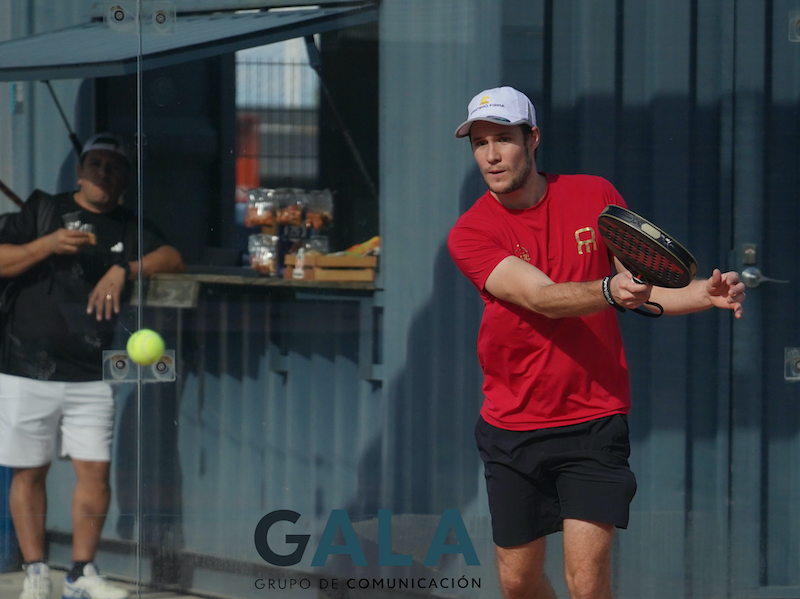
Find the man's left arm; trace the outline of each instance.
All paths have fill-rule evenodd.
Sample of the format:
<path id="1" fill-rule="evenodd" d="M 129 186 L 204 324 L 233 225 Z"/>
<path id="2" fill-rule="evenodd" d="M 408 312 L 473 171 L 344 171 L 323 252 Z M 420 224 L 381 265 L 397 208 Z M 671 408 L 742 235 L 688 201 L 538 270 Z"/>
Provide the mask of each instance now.
<path id="1" fill-rule="evenodd" d="M 87 314 L 96 313 L 97 320 L 110 319 L 114 314 L 118 314 L 121 306 L 121 295 L 127 281 L 137 279 L 139 275 L 139 261 L 130 261 L 127 269 L 121 265 L 113 265 L 99 281 L 90 295 L 87 306 Z M 179 273 L 184 271 L 184 264 L 181 254 L 173 246 L 163 245 L 141 257 L 142 274 L 144 278 L 159 273 Z"/>
<path id="2" fill-rule="evenodd" d="M 743 303 L 746 297 L 744 292 L 745 286 L 740 280 L 738 272 L 733 271 L 722 273 L 719 269 L 715 269 L 709 279 L 695 279 L 687 287 L 676 289 L 657 287 L 653 287 L 650 296 L 650 301 L 660 304 L 664 309 L 664 313 L 675 315 L 697 312 L 714 307 L 733 310 L 735 318 L 741 318 L 743 314 Z"/>
<path id="3" fill-rule="evenodd" d="M 179 273 L 184 271 L 184 265 L 182 257 L 178 250 L 171 246 L 167 245 L 162 245 L 157 249 L 143 256 L 142 261 L 142 273 L 145 278 L 158 273 Z M 131 272 L 130 279 L 138 279 L 139 269 L 138 261 L 129 262 Z"/>

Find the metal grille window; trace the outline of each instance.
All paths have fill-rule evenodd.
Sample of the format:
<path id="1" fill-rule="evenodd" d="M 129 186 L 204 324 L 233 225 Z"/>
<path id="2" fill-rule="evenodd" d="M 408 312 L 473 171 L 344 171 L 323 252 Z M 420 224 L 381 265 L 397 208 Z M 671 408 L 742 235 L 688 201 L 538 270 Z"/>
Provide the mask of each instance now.
<path id="1" fill-rule="evenodd" d="M 259 187 L 289 187 L 312 188 L 317 186 L 319 170 L 318 137 L 319 103 L 319 86 L 317 76 L 309 64 L 303 39 L 294 39 L 283 42 L 236 52 L 237 151 L 237 189 L 248 189 Z"/>

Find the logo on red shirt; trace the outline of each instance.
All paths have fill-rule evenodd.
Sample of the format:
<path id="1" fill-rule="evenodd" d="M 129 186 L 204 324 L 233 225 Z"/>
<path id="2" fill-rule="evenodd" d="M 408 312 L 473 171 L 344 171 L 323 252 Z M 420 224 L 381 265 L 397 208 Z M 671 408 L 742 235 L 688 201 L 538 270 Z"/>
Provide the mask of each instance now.
<path id="1" fill-rule="evenodd" d="M 519 244 L 516 244 L 515 251 L 514 250 L 515 256 L 529 263 L 530 263 L 530 255 L 528 251 L 524 247 Z"/>
<path id="2" fill-rule="evenodd" d="M 574 235 L 577 244 L 578 254 L 583 256 L 584 252 L 589 253 L 598 249 L 594 229 L 591 227 L 585 227 L 575 231 Z"/>

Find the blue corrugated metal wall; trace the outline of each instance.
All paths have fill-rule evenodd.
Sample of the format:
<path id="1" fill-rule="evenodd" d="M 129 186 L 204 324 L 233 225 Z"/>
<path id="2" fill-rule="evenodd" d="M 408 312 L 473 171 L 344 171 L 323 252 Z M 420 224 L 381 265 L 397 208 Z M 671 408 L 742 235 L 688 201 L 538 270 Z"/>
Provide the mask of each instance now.
<path id="1" fill-rule="evenodd" d="M 396 548 L 420 556 L 444 508 L 460 509 L 483 564 L 474 570 L 450 561 L 441 571 L 483 577 L 482 597 L 495 597 L 486 503 L 472 430 L 481 398 L 475 343 L 481 306 L 476 293 L 452 265 L 444 244 L 452 222 L 483 192 L 467 146 L 451 136 L 475 91 L 503 83 L 515 85 L 535 98 L 543 135 L 540 166 L 555 172 L 589 172 L 610 178 L 632 206 L 687 242 L 706 272 L 713 265 L 728 266 L 736 237 L 734 215 L 752 196 L 793 197 L 797 176 L 797 45 L 786 47 L 784 28 L 789 2 L 724 2 L 720 0 L 540 0 L 382 0 L 380 21 L 381 291 L 374 296 L 285 295 L 206 285 L 197 310 L 147 315 L 180 346 L 181 371 L 176 386 L 143 386 L 141 425 L 123 411 L 137 405 L 129 395 L 123 403 L 119 441 L 142 452 L 142 471 L 118 450 L 116 505 L 106 529 L 106 538 L 134 538 L 124 516 L 143 514 L 145 540 L 163 547 L 246 563 L 258 562 L 251 540 L 257 519 L 272 509 L 293 509 L 309 520 L 304 532 L 319 534 L 331 509 L 346 509 L 368 539 L 378 508 L 394 510 Z M 783 382 L 775 383 L 758 354 L 755 379 L 731 368 L 750 334 L 767 322 L 769 342 L 800 345 L 780 328 L 797 335 L 797 318 L 768 323 L 798 302 L 793 288 L 767 299 L 753 292 L 755 306 L 765 302 L 764 317 L 742 328 L 720 313 L 654 321 L 622 316 L 634 391 L 632 463 L 640 481 L 629 530 L 619 534 L 615 572 L 619 599 L 709 597 L 790 595 L 798 586 L 796 492 L 797 409 Z M 779 210 L 783 202 L 753 212 L 781 235 L 768 250 L 782 256 L 791 279 L 800 276 L 796 259 L 784 246 L 798 231 L 797 209 Z M 197 573 L 193 586 L 212 592 L 230 591 L 231 579 L 218 572 Z M 563 593 L 556 536 L 547 568 Z M 55 505 L 52 527 L 69 529 L 67 510 Z M 56 464 L 52 479 L 54 487 L 66 477 L 64 464 Z M 758 136 L 765 126 L 774 147 Z M 760 591 L 771 583 L 789 590 Z M 141 493 L 130 485 L 141 477 Z"/>
<path id="2" fill-rule="evenodd" d="M 436 285 L 448 266 L 441 250 L 454 211 L 461 212 L 479 195 L 469 154 L 452 139 L 452 125 L 460 122 L 466 102 L 477 90 L 502 83 L 515 85 L 535 98 L 543 135 L 539 166 L 554 172 L 588 172 L 610 178 L 633 208 L 653 218 L 694 250 L 707 276 L 713 267 L 741 269 L 740 239 L 734 237 L 734 215 L 761 214 L 763 168 L 770 170 L 774 199 L 792 192 L 795 168 L 764 161 L 763 118 L 795 128 L 797 46 L 786 42 L 785 23 L 790 6 L 785 3 L 698 1 L 673 2 L 657 1 L 594 0 L 563 2 L 506 2 L 482 5 L 439 3 L 425 11 L 419 3 L 386 2 L 382 36 L 384 128 L 393 133 L 384 142 L 382 214 L 387 247 L 394 249 L 384 271 L 387 307 L 409 301 L 425 322 L 472 331 L 474 313 L 454 310 L 475 291 L 446 280 L 446 292 Z M 789 405 L 797 393 L 777 376 L 771 361 L 768 381 L 746 375 L 762 358 L 757 352 L 733 365 L 742 373 L 732 372 L 731 355 L 748 347 L 750 331 L 761 330 L 758 290 L 753 292 L 752 321 L 733 324 L 728 314 L 709 313 L 651 323 L 626 316 L 622 322 L 632 373 L 634 405 L 631 417 L 634 466 L 640 481 L 630 529 L 619 536 L 615 567 L 619 597 L 721 597 L 768 583 L 768 571 L 792 586 L 786 559 L 766 563 L 795 545 L 774 530 L 768 505 L 790 505 L 776 482 L 760 490 L 767 465 L 759 466 L 771 433 L 760 429 L 762 403 L 740 391 L 738 413 L 732 411 L 733 379 L 765 396 L 764 385 Z M 426 252 L 433 256 L 434 274 L 422 276 L 408 268 L 404 240 L 413 235 L 422 241 L 407 254 L 413 264 Z M 387 391 L 388 404 L 401 413 L 421 399 L 402 385 Z M 394 356 L 397 372 L 405 378 L 409 357 L 430 349 L 428 336 Z M 776 132 L 774 154 L 794 160 L 797 145 Z M 417 314 L 395 313 L 394 335 L 409 330 Z M 795 336 L 783 334 L 783 345 L 797 344 L 790 299 L 781 313 Z M 423 155 L 398 155 L 393 146 L 401 131 L 405 146 L 425 149 Z M 473 364 L 465 354 L 458 363 L 462 381 L 471 381 Z M 458 34 L 440 35 L 436 25 L 458 21 Z M 453 397 L 449 410 L 467 420 L 460 398 Z M 405 28 L 419 32 L 418 21 L 430 35 L 423 44 Z M 769 104 L 771 89 L 781 89 L 783 104 Z M 796 273 L 796 263 L 776 262 L 775 268 Z M 419 389 L 440 383 L 435 375 L 419 382 Z M 792 465 L 776 456 L 771 470 Z M 435 442 L 431 440 L 413 454 L 421 457 Z M 784 249 L 793 235 L 784 235 L 775 245 Z M 400 456 L 404 447 L 404 433 L 396 432 Z M 408 197 L 425 196 L 415 210 Z M 795 529 L 797 518 L 779 521 Z M 748 473 L 732 480 L 732 469 Z M 781 473 L 794 481 L 794 469 Z M 788 223 L 795 222 L 789 201 Z"/>

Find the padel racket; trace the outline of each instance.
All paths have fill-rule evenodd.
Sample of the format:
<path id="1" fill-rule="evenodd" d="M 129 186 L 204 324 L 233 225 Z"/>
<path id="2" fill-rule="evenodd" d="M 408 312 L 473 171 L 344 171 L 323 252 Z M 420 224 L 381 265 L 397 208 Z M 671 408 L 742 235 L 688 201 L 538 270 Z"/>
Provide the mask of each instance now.
<path id="1" fill-rule="evenodd" d="M 690 252 L 664 231 L 632 211 L 617 205 L 607 205 L 598 218 L 598 226 L 600 234 L 611 252 L 632 274 L 634 282 L 669 288 L 681 288 L 686 286 L 693 280 L 698 268 L 697 262 Z M 658 309 L 659 313 L 638 309 L 633 310 L 645 316 L 657 317 L 663 314 L 663 308 L 655 302 L 646 302 Z"/>

